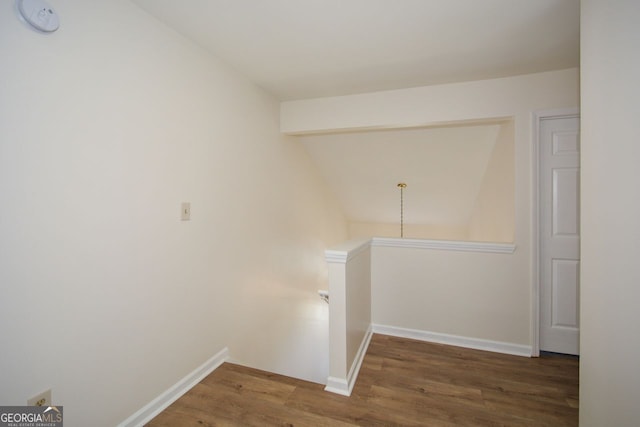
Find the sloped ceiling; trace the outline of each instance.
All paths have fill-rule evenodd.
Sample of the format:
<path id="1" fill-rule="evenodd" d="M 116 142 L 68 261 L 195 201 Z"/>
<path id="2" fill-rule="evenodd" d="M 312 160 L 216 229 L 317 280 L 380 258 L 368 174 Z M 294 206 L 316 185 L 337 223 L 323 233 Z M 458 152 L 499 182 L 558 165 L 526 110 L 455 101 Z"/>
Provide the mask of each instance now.
<path id="1" fill-rule="evenodd" d="M 489 124 L 430 128 L 404 129 L 305 136 L 298 137 L 320 169 L 330 187 L 340 200 L 349 221 L 371 223 L 398 223 L 400 212 L 400 194 L 397 184 L 404 181 L 408 185 L 404 193 L 405 205 L 404 219 L 407 224 L 429 224 L 467 227 L 500 129 L 500 123 Z"/>
<path id="2" fill-rule="evenodd" d="M 192 40 L 281 100 L 289 100 L 352 94 L 500 77 L 579 67 L 579 0 L 164 0 L 130 0 L 149 13 Z M 357 222 L 396 223 L 399 215 L 399 181 L 407 182 L 405 219 L 407 223 L 467 225 L 501 124 L 492 123 L 474 126 L 394 130 L 299 137 L 342 204 L 348 219 Z"/>
<path id="3" fill-rule="evenodd" d="M 137 5 L 202 46 L 281 100 L 287 100 L 358 93 L 500 77 L 575 67 L 579 67 L 579 0 L 179 0 L 132 0 Z"/>

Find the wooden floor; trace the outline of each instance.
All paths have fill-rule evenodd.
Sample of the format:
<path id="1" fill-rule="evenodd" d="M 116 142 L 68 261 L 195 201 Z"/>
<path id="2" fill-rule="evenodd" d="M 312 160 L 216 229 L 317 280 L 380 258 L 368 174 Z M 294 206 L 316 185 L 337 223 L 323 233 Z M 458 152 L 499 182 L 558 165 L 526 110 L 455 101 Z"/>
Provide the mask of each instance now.
<path id="1" fill-rule="evenodd" d="M 372 339 L 351 398 L 325 392 L 321 385 L 226 363 L 220 367 L 148 424 L 154 427 L 211 426 L 433 426 L 578 426 L 578 358 L 548 355 L 538 358 L 512 356 L 385 336 L 375 334 Z"/>

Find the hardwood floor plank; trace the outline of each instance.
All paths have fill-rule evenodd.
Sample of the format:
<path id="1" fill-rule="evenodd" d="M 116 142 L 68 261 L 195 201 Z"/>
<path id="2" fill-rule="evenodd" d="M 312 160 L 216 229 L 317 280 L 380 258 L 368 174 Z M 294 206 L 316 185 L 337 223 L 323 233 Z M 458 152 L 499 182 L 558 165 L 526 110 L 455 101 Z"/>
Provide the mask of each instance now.
<path id="1" fill-rule="evenodd" d="M 202 383 L 207 385 L 224 387 L 249 399 L 258 399 L 267 400 L 279 404 L 284 404 L 288 397 L 296 389 L 295 385 L 285 384 L 274 379 L 261 378 L 256 376 L 226 370 L 220 372 L 220 375 L 214 377 L 210 376 L 204 379 Z"/>
<path id="2" fill-rule="evenodd" d="M 351 397 L 347 397 L 335 394 L 325 392 L 321 395 L 310 390 L 306 389 L 298 389 L 292 396 L 286 407 L 292 407 L 318 415 L 352 425 L 383 426 L 392 424 L 397 422 L 397 417 L 390 418 L 388 414 L 381 408 L 373 407 L 368 404 L 367 400 L 360 397 L 354 392 Z"/>
<path id="3" fill-rule="evenodd" d="M 577 409 L 571 408 L 565 403 L 563 406 L 561 403 L 553 404 L 535 399 L 529 399 L 507 393 L 502 393 L 491 391 L 482 392 L 487 406 L 501 413 L 509 414 L 534 421 L 539 421 L 541 425 L 560 426 L 578 426 L 578 414 Z"/>
<path id="4" fill-rule="evenodd" d="M 324 392 L 324 386 L 251 368 L 225 363 L 149 423 L 151 427 L 216 426 L 433 426 L 439 427 L 460 426 L 576 426 L 578 422 L 578 394 L 579 362 L 577 358 L 548 355 L 538 358 L 525 358 L 374 334 L 363 362 L 358 380 L 350 397 Z"/>

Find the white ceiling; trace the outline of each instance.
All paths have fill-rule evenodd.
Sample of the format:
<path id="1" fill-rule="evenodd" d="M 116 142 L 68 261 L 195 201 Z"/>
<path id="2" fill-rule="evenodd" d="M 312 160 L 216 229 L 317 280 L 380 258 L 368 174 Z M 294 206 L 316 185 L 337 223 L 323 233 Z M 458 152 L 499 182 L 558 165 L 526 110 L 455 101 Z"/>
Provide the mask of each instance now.
<path id="1" fill-rule="evenodd" d="M 367 223 L 397 223 L 399 216 L 399 190 L 396 183 L 404 182 L 408 184 L 405 193 L 405 223 L 410 224 L 423 224 L 467 227 L 469 222 L 482 182 L 500 130 L 500 122 L 475 125 L 427 128 L 384 130 L 303 136 L 297 137 L 305 146 L 339 200 L 349 221 Z"/>
<path id="2" fill-rule="evenodd" d="M 579 0 L 179 0 L 131 0 L 142 8 L 193 40 L 282 100 L 341 95 L 499 77 L 575 67 L 579 66 Z"/>
<path id="3" fill-rule="evenodd" d="M 131 0 L 142 8 L 209 51 L 279 99 L 286 100 L 342 95 L 492 78 L 569 68 L 579 66 L 579 0 L 151 0 Z M 407 182 L 405 219 L 408 224 L 466 225 L 477 196 L 501 123 L 488 123 L 476 126 L 394 130 L 299 137 L 340 201 L 349 221 L 393 224 L 398 218 L 398 182 Z"/>

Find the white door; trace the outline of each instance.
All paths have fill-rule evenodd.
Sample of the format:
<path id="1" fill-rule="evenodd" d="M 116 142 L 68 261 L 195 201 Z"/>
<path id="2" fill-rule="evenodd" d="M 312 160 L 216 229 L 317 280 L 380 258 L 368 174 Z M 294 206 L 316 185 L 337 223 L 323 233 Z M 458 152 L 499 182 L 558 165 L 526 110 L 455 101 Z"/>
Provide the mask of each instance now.
<path id="1" fill-rule="evenodd" d="M 539 158 L 540 234 L 539 238 L 540 256 L 540 331 L 540 350 L 575 355 L 579 354 L 579 294 L 580 272 L 579 200 L 580 156 L 579 117 L 560 117 L 558 118 L 545 118 L 540 121 L 539 138 Z"/>

